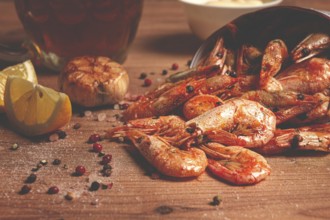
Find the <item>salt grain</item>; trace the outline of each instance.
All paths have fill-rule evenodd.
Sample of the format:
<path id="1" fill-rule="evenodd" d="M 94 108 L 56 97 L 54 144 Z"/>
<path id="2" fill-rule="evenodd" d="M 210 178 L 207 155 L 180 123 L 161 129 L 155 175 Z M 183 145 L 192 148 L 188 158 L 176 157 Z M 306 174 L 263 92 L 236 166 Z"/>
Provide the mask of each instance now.
<path id="1" fill-rule="evenodd" d="M 97 116 L 97 120 L 100 121 L 100 122 L 105 120 L 106 118 L 106 114 L 104 113 L 99 113 Z"/>
<path id="2" fill-rule="evenodd" d="M 119 104 L 116 104 L 113 106 L 114 110 L 119 110 L 120 108 Z"/>
<path id="3" fill-rule="evenodd" d="M 58 133 L 54 133 L 49 136 L 49 140 L 50 142 L 54 142 L 59 140 L 59 134 Z"/>
<path id="4" fill-rule="evenodd" d="M 85 117 L 89 117 L 92 116 L 92 112 L 90 111 L 85 111 L 84 114 Z"/>

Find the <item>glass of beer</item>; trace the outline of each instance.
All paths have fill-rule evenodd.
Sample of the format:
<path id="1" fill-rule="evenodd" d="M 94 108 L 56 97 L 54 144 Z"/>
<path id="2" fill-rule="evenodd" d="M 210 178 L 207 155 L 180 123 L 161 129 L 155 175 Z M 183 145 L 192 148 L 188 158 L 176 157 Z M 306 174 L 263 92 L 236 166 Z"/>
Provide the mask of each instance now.
<path id="1" fill-rule="evenodd" d="M 143 0 L 15 0 L 15 4 L 17 13 L 29 38 L 29 50 L 33 52 L 35 59 L 43 65 L 52 69 L 59 70 L 65 63 L 69 59 L 77 56 L 90 55 L 107 56 L 120 63 L 124 62 L 130 45 L 135 37 L 142 11 L 143 5 Z"/>

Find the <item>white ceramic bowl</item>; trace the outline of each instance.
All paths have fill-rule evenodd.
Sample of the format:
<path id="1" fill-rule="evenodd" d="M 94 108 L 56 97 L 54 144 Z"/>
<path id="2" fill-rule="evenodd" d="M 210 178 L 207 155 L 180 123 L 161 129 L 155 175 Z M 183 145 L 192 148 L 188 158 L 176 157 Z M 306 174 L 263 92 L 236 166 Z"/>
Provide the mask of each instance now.
<path id="1" fill-rule="evenodd" d="M 263 0 L 264 3 L 262 5 L 254 6 L 226 6 L 208 5 L 204 4 L 210 0 L 179 0 L 184 6 L 189 25 L 192 32 L 201 39 L 205 39 L 215 31 L 233 20 L 238 17 L 244 14 L 249 13 L 261 9 L 273 6 L 280 4 L 283 0 Z"/>

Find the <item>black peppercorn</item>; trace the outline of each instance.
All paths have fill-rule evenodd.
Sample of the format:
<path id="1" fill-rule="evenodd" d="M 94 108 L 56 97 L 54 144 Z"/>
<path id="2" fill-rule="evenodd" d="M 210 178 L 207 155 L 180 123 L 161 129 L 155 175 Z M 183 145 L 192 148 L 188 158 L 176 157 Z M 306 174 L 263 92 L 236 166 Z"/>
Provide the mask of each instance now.
<path id="1" fill-rule="evenodd" d="M 25 182 L 26 183 L 34 183 L 36 181 L 37 177 L 35 174 L 30 174 L 27 178 Z"/>
<path id="2" fill-rule="evenodd" d="M 98 181 L 93 181 L 95 182 L 92 182 L 90 189 L 92 191 L 97 191 L 100 187 L 100 183 L 96 182 Z"/>
<path id="3" fill-rule="evenodd" d="M 56 165 L 60 165 L 61 164 L 61 160 L 57 159 L 54 159 L 53 163 L 51 164 Z"/>
<path id="4" fill-rule="evenodd" d="M 26 194 L 30 192 L 31 191 L 31 187 L 27 185 L 23 185 L 23 186 L 20 191 L 19 193 L 23 195 L 24 194 Z"/>

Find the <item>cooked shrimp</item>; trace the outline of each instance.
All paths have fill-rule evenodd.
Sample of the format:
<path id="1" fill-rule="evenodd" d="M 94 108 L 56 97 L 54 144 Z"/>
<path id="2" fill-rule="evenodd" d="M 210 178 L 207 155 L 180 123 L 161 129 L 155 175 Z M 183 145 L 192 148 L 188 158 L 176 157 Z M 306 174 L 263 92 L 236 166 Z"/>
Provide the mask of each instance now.
<path id="1" fill-rule="evenodd" d="M 261 147 L 256 149 L 259 152 L 266 155 L 270 155 L 275 154 L 282 153 L 290 149 L 301 150 L 312 150 L 317 151 L 330 152 L 330 139 L 329 126 L 321 125 L 322 126 L 315 125 L 311 127 L 306 127 L 291 129 L 285 129 L 281 130 L 281 129 L 276 130 L 275 135 L 268 143 Z"/>
<path id="2" fill-rule="evenodd" d="M 255 152 L 245 148 L 238 146 L 231 146 L 227 147 L 220 144 L 214 143 L 209 143 L 209 144 L 201 146 L 201 148 L 207 155 L 209 157 L 208 162 L 208 169 L 215 175 L 232 183 L 236 185 L 246 185 L 255 184 L 265 179 L 270 173 L 270 167 L 264 157 Z"/>
<path id="3" fill-rule="evenodd" d="M 137 119 L 129 121 L 126 125 L 119 127 L 113 128 L 108 130 L 105 137 L 110 139 L 115 137 L 126 136 L 126 131 L 134 129 L 134 130 L 138 130 L 148 135 L 155 135 L 160 136 L 172 145 L 179 147 L 184 141 L 188 137 L 191 135 L 185 131 L 186 126 L 184 121 L 178 116 L 170 115 L 172 116 L 162 116 L 158 117 L 150 118 Z"/>
<path id="4" fill-rule="evenodd" d="M 167 115 L 180 106 L 185 102 L 196 95 L 201 93 L 208 94 L 217 94 L 226 91 L 227 87 L 232 85 L 236 83 L 238 79 L 231 77 L 227 75 L 218 75 L 208 78 L 194 79 L 189 79 L 181 81 L 174 86 L 168 86 L 169 89 L 164 91 L 159 95 L 160 91 L 157 91 L 157 96 L 149 94 L 148 96 L 140 98 L 137 102 L 133 103 L 124 113 L 125 120 L 129 120 L 139 118 L 143 118 L 155 116 Z"/>
<path id="5" fill-rule="evenodd" d="M 227 50 L 224 46 L 224 42 L 223 38 L 219 38 L 216 42 L 214 47 L 207 57 L 197 66 L 201 67 L 204 66 L 217 65 L 221 67 L 221 69 L 224 65 L 226 58 Z"/>
<path id="6" fill-rule="evenodd" d="M 330 62 L 328 59 L 320 58 L 313 58 L 297 64 L 291 66 L 280 73 L 276 78 L 281 84 L 284 90 L 289 91 L 293 91 L 302 93 L 307 94 L 314 94 L 320 92 L 322 92 L 330 87 Z"/>
<path id="7" fill-rule="evenodd" d="M 262 59 L 260 75 L 260 88 L 262 89 L 267 88 L 267 85 L 272 77 L 276 75 L 280 70 L 282 66 L 283 62 L 284 63 L 288 56 L 288 52 L 287 48 L 285 44 L 282 40 L 277 39 L 275 40 L 270 41 L 266 47 L 265 52 Z"/>
<path id="8" fill-rule="evenodd" d="M 163 174 L 168 176 L 179 177 L 193 177 L 198 176 L 203 173 L 206 168 L 207 164 L 207 159 L 205 153 L 201 150 L 196 148 L 192 148 L 188 150 L 181 150 L 177 148 L 170 145 L 167 141 L 160 137 L 156 135 L 148 135 L 142 132 L 135 129 L 131 129 L 125 132 L 125 136 L 130 140 L 139 151 L 145 159 L 151 163 L 157 170 Z"/>
<path id="9" fill-rule="evenodd" d="M 257 48 L 251 45 L 244 45 L 246 44 L 242 45 L 238 51 L 238 53 L 236 65 L 236 71 L 238 75 L 250 74 L 254 74 L 260 71 L 260 61 L 262 56 L 262 52 Z"/>
<path id="10" fill-rule="evenodd" d="M 212 109 L 201 115 L 187 122 L 186 125 L 202 132 L 206 139 L 226 145 L 237 145 L 247 147 L 260 147 L 267 143 L 273 136 L 276 125 L 276 119 L 274 113 L 260 104 L 256 102 L 244 99 L 233 99 L 227 101 L 222 105 Z"/>
<path id="11" fill-rule="evenodd" d="M 329 35 L 322 33 L 314 33 L 309 35 L 292 50 L 291 55 L 292 59 L 297 63 L 301 62 L 318 54 L 330 48 L 330 39 Z"/>

